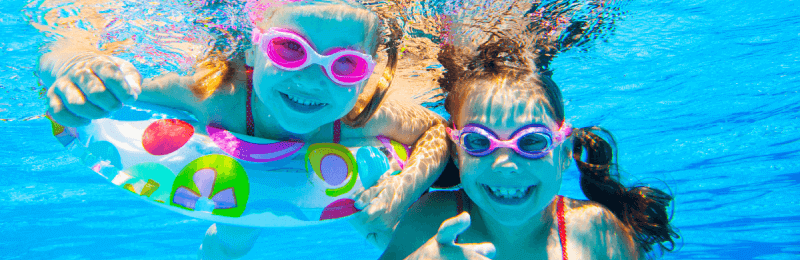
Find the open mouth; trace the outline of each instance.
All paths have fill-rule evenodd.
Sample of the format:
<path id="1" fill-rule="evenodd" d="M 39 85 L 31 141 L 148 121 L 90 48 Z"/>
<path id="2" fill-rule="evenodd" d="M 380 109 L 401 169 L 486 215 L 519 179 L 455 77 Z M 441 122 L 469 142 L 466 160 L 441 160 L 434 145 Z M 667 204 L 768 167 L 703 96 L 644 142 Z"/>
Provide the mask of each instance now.
<path id="1" fill-rule="evenodd" d="M 518 205 L 522 203 L 531 197 L 537 185 L 535 185 L 524 187 L 511 187 L 491 186 L 483 184 L 480 184 L 482 188 L 484 188 L 491 199 L 498 203 L 508 205 Z"/>
<path id="2" fill-rule="evenodd" d="M 298 96 L 290 95 L 279 91 L 280 96 L 289 107 L 296 111 L 303 113 L 312 113 L 317 111 L 321 109 L 327 105 L 327 104 L 308 99 L 303 98 Z"/>

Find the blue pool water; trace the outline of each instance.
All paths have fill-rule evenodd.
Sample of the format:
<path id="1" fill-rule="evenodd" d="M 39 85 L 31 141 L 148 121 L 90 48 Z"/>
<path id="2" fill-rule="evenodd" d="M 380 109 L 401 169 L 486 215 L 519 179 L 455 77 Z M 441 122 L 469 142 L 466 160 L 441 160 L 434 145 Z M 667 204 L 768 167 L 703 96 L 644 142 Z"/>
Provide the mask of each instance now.
<path id="1" fill-rule="evenodd" d="M 601 125 L 613 131 L 619 144 L 619 161 L 628 182 L 665 183 L 676 197 L 673 222 L 682 236 L 675 253 L 666 254 L 663 259 L 800 259 L 800 98 L 800 1 L 779 0 L 755 1 L 690 0 L 674 1 L 642 0 L 623 3 L 623 19 L 617 21 L 614 32 L 584 51 L 569 51 L 553 61 L 554 79 L 565 93 L 567 118 L 576 126 Z M 52 137 L 47 119 L 21 120 L 44 112 L 33 72 L 42 36 L 28 24 L 19 11 L 26 1 L 0 0 L 0 118 L 13 119 L 0 124 L 0 208 L 0 259 L 192 259 L 209 224 L 150 206 L 118 189 L 71 157 Z M 305 228 L 266 229 L 246 259 L 375 259 L 379 254 L 342 221 L 327 225 Z M 581 198 L 575 168 L 566 176 L 561 194 Z"/>

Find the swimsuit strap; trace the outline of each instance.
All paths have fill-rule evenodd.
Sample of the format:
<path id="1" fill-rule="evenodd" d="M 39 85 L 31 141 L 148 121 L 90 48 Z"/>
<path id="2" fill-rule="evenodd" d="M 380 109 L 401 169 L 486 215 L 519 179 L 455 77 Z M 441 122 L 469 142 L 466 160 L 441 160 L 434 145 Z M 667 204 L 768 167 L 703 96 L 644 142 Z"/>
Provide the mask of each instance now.
<path id="1" fill-rule="evenodd" d="M 461 214 L 464 210 L 464 201 L 462 191 L 463 193 L 463 189 L 460 189 L 455 192 L 457 207 L 457 211 L 456 215 Z M 457 235 L 454 242 L 457 243 L 458 243 L 459 239 L 459 235 Z"/>
<path id="2" fill-rule="evenodd" d="M 333 130 L 333 142 L 338 144 L 340 142 L 341 126 L 341 121 L 342 120 L 338 119 L 334 121 Z"/>
<path id="3" fill-rule="evenodd" d="M 461 191 L 463 190 L 459 190 L 455 192 L 455 193 L 457 201 L 457 214 L 460 214 L 464 209 L 464 204 L 462 195 Z"/>
<path id="4" fill-rule="evenodd" d="M 564 214 L 564 197 L 559 195 L 557 205 L 558 229 L 560 241 L 562 250 L 562 254 L 563 260 L 567 260 L 566 241 L 565 219 Z"/>
<path id="5" fill-rule="evenodd" d="M 247 85 L 246 90 L 247 88 L 246 109 L 246 121 L 247 135 L 254 136 L 254 122 L 252 112 L 251 104 L 252 88 L 253 88 L 252 83 L 252 75 L 253 71 L 252 67 L 247 67 L 246 71 L 247 77 Z"/>

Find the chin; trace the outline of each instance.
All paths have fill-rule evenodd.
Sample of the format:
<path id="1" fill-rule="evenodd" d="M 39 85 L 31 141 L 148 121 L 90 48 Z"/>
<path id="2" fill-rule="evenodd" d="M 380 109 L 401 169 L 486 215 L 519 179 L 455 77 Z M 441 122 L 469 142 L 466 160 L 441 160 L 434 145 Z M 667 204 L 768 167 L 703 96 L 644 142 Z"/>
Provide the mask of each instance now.
<path id="1" fill-rule="evenodd" d="M 518 226 L 527 224 L 549 205 L 549 201 L 545 197 L 550 195 L 551 191 L 542 191 L 540 187 L 533 186 L 528 192 L 527 198 L 517 204 L 508 202 L 501 202 L 491 195 L 486 188 L 480 184 L 468 190 L 468 194 L 472 200 L 496 221 L 506 226 Z"/>
<path id="2" fill-rule="evenodd" d="M 310 123 L 304 120 L 297 119 L 283 118 L 283 120 L 279 120 L 279 123 L 283 129 L 289 132 L 297 134 L 306 134 L 318 129 L 321 125 Z"/>

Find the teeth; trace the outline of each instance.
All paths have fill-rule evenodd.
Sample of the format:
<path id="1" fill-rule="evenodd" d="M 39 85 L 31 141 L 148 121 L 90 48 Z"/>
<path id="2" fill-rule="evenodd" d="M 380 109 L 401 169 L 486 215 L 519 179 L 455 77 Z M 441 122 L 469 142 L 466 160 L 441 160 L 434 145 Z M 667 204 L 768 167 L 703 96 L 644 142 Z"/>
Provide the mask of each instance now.
<path id="1" fill-rule="evenodd" d="M 321 103 L 320 103 L 305 99 L 295 96 L 287 94 L 286 94 L 289 99 L 299 104 L 302 104 L 308 106 L 315 106 L 323 104 Z"/>
<path id="2" fill-rule="evenodd" d="M 527 191 L 530 187 L 511 188 L 499 187 L 485 185 L 483 186 L 488 187 L 492 194 L 498 197 L 509 198 L 520 198 L 524 196 Z"/>

